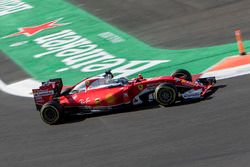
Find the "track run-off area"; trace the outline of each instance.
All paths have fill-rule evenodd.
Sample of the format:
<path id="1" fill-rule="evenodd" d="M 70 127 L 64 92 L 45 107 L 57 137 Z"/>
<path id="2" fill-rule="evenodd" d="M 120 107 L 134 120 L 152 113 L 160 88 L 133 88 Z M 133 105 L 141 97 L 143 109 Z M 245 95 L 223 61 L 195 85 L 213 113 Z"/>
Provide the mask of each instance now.
<path id="1" fill-rule="evenodd" d="M 246 51 L 250 49 L 250 34 L 247 8 L 250 4 L 248 1 L 201 1 L 193 0 L 183 1 L 179 0 L 160 2 L 149 0 L 144 2 L 107 0 L 100 2 L 96 0 L 79 0 L 69 1 L 55 0 L 51 1 L 47 0 L 40 1 L 30 0 L 4 0 L 0 5 L 0 47 L 1 51 L 0 60 L 0 95 L 1 103 L 0 117 L 1 121 L 0 166 L 144 166 L 191 166 L 225 166 L 230 167 L 237 166 L 246 167 L 250 165 L 249 122 L 250 115 L 249 98 L 250 89 L 249 87 L 250 55 L 238 56 L 238 51 L 234 36 L 234 29 L 242 29 L 245 47 Z M 42 122 L 31 97 L 30 89 L 42 81 L 57 77 L 62 77 L 66 85 L 73 84 L 87 76 L 102 74 L 105 69 L 112 69 L 116 76 L 134 77 L 141 73 L 146 77 L 168 75 L 178 68 L 188 69 L 191 73 L 201 73 L 205 76 L 215 76 L 219 79 L 215 93 L 204 101 L 176 105 L 168 108 L 156 106 L 139 108 L 132 111 L 68 119 L 65 124 L 50 126 L 46 125 Z"/>

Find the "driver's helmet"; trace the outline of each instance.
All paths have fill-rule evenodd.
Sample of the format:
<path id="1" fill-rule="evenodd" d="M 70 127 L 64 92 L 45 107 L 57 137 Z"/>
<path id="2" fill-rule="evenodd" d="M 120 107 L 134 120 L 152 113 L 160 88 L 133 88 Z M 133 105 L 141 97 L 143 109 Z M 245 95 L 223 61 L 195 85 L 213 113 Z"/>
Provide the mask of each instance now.
<path id="1" fill-rule="evenodd" d="M 104 76 L 106 83 L 108 84 L 112 82 L 112 78 L 113 78 L 111 74 L 108 74 Z"/>
<path id="2" fill-rule="evenodd" d="M 114 77 L 111 71 L 112 70 L 108 70 L 104 72 L 106 73 L 102 76 L 105 78 L 106 84 L 112 83 L 112 78 Z"/>

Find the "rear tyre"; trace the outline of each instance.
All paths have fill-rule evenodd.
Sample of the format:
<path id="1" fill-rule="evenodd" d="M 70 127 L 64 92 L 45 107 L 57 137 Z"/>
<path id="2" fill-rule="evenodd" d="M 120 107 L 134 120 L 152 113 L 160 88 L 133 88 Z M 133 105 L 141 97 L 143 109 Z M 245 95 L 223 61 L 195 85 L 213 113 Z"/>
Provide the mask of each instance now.
<path id="1" fill-rule="evenodd" d="M 169 106 L 175 103 L 175 102 L 177 98 L 177 93 L 176 88 L 172 85 L 164 84 L 159 85 L 156 89 L 154 95 L 156 100 L 160 105 L 165 106 Z"/>
<path id="2" fill-rule="evenodd" d="M 192 76 L 187 70 L 181 69 L 179 69 L 175 71 L 172 75 L 174 77 L 175 77 L 187 80 L 188 81 L 192 82 Z"/>
<path id="3" fill-rule="evenodd" d="M 45 104 L 44 104 L 40 111 L 40 115 L 43 121 L 48 124 L 51 125 L 53 125 L 59 123 L 59 122 L 62 118 L 62 114 L 59 108 L 56 104 L 52 103 L 47 103 Z"/>

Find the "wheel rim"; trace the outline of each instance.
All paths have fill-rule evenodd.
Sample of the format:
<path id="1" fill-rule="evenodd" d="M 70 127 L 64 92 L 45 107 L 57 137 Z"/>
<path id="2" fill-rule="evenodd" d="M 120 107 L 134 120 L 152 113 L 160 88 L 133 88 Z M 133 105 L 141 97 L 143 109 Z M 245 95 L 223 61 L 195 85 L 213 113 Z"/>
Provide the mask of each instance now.
<path id="1" fill-rule="evenodd" d="M 158 95 L 159 101 L 164 104 L 170 104 L 173 100 L 174 93 L 170 90 L 165 88 L 163 88 L 159 91 Z"/>
<path id="2" fill-rule="evenodd" d="M 53 123 L 57 121 L 59 117 L 58 111 L 54 108 L 50 107 L 46 107 L 48 108 L 45 108 L 42 114 L 45 121 L 49 123 Z"/>

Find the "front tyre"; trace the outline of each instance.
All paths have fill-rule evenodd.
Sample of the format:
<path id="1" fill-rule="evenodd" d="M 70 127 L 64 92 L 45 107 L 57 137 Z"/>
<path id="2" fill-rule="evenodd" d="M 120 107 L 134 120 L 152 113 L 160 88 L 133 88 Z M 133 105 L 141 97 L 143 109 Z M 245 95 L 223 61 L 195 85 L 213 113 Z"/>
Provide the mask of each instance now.
<path id="1" fill-rule="evenodd" d="M 175 103 L 175 102 L 177 98 L 177 92 L 175 87 L 171 85 L 166 84 L 162 84 L 158 86 L 155 91 L 155 98 L 158 103 L 163 106 L 169 106 Z"/>
<path id="2" fill-rule="evenodd" d="M 172 75 L 174 77 L 175 77 L 187 80 L 188 81 L 192 82 L 192 76 L 187 70 L 181 69 L 179 69 L 175 71 Z"/>
<path id="3" fill-rule="evenodd" d="M 48 103 L 44 104 L 40 111 L 40 115 L 43 121 L 48 124 L 51 125 L 53 125 L 59 123 L 59 120 L 60 122 L 62 116 L 60 115 L 62 115 L 61 111 L 60 111 L 58 106 L 52 103 Z"/>

